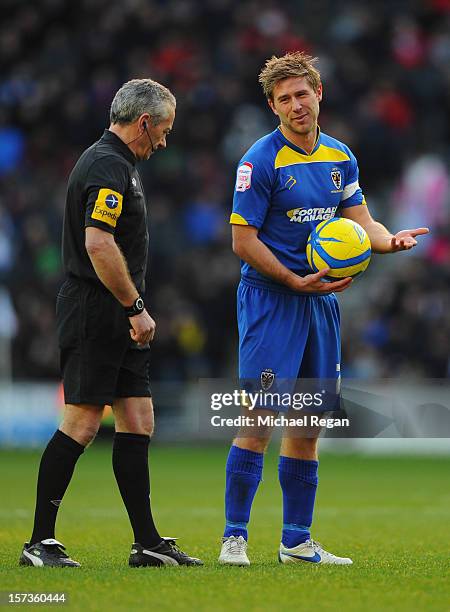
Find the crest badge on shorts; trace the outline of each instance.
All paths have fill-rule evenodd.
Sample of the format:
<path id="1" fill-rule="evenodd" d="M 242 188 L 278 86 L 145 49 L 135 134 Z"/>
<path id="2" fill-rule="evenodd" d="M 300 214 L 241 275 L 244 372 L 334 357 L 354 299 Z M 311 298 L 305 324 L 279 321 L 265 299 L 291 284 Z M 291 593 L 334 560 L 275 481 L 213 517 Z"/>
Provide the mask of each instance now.
<path id="1" fill-rule="evenodd" d="M 333 168 L 330 173 L 333 183 L 337 190 L 341 189 L 342 182 L 342 178 L 341 171 L 337 168 Z"/>
<path id="2" fill-rule="evenodd" d="M 265 391 L 269 390 L 272 386 L 275 379 L 275 374 L 271 369 L 267 369 L 261 372 L 260 380 L 262 389 Z"/>

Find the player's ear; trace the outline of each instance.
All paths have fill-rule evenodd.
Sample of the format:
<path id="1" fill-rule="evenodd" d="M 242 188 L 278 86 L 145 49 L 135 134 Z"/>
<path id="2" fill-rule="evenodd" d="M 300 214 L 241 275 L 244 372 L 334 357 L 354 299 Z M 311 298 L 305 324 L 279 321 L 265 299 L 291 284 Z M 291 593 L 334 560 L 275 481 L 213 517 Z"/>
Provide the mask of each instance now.
<path id="1" fill-rule="evenodd" d="M 323 87 L 321 82 L 318 87 L 317 92 L 318 101 L 320 102 L 322 101 L 323 93 Z"/>
<path id="2" fill-rule="evenodd" d="M 278 112 L 276 110 L 272 99 L 270 98 L 267 99 L 268 103 L 269 107 L 270 107 L 274 114 L 278 116 Z"/>

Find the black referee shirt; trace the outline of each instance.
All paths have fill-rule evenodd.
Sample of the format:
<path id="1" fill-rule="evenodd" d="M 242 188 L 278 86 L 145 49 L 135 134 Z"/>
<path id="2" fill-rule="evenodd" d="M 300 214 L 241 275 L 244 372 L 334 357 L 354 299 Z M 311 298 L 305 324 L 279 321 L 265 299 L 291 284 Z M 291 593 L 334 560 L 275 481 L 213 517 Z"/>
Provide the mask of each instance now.
<path id="1" fill-rule="evenodd" d="M 96 227 L 113 234 L 115 239 L 126 259 L 131 276 L 139 292 L 144 292 L 149 240 L 147 225 L 147 214 L 144 191 L 137 169 L 135 156 L 123 141 L 111 131 L 105 130 L 103 136 L 83 153 L 77 162 L 69 178 L 63 229 L 62 248 L 64 269 L 67 275 L 87 280 L 99 280 L 93 267 L 85 247 L 85 228 L 89 226 Z"/>

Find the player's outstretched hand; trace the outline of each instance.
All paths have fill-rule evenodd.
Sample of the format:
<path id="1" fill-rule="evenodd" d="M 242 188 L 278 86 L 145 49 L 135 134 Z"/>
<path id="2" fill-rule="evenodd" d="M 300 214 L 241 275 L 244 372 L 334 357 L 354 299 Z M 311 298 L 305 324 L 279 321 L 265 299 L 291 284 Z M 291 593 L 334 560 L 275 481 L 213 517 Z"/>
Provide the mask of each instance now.
<path id="1" fill-rule="evenodd" d="M 350 286 L 352 282 L 352 278 L 348 277 L 337 281 L 325 282 L 321 279 L 329 272 L 329 267 L 316 273 L 302 277 L 298 276 L 295 283 L 290 287 L 299 292 L 306 292 L 326 294 L 334 292 L 342 292 Z"/>
<path id="2" fill-rule="evenodd" d="M 419 235 L 423 235 L 429 233 L 429 229 L 424 227 L 420 228 L 403 230 L 396 233 L 390 240 L 391 252 L 395 252 L 404 250 L 408 250 L 412 248 L 417 245 L 417 241 L 414 239 Z"/>
<path id="3" fill-rule="evenodd" d="M 153 340 L 155 332 L 156 324 L 155 322 L 145 309 L 140 314 L 129 318 L 130 323 L 132 327 L 130 330 L 130 334 L 133 341 L 140 345 L 145 345 Z"/>

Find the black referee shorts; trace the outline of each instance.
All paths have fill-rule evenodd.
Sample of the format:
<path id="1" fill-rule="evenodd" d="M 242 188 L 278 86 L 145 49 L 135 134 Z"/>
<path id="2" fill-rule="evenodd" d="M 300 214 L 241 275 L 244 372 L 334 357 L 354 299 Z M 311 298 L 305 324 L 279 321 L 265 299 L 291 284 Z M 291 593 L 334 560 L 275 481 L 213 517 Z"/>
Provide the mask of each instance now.
<path id="1" fill-rule="evenodd" d="M 150 347 L 139 347 L 131 339 L 129 332 L 129 322 L 121 305 L 101 283 L 92 282 L 69 278 L 62 286 L 57 297 L 56 312 L 57 328 L 60 351 L 60 362 L 63 379 L 65 399 L 66 404 L 78 404 L 111 405 L 115 398 L 128 397 L 151 397 L 149 376 L 150 364 Z"/>

